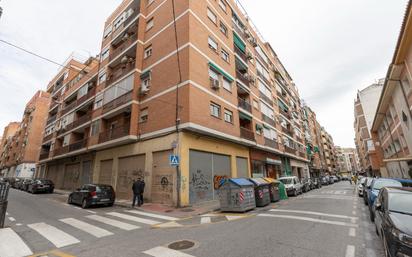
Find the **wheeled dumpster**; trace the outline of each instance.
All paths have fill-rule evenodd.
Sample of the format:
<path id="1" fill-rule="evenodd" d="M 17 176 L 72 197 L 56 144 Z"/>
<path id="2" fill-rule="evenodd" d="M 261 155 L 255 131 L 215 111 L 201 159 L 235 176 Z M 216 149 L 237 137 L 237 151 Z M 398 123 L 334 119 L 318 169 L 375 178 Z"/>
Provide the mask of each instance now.
<path id="1" fill-rule="evenodd" d="M 219 188 L 220 206 L 221 211 L 226 212 L 245 212 L 249 210 L 254 209 L 256 206 L 254 191 L 254 184 L 248 180 L 243 178 L 231 178 L 226 180 Z"/>
<path id="2" fill-rule="evenodd" d="M 249 180 L 253 183 L 255 187 L 254 188 L 255 192 L 256 206 L 258 207 L 262 207 L 267 205 L 270 204 L 270 193 L 269 186 L 270 186 L 268 182 L 262 178 L 250 178 Z"/>
<path id="3" fill-rule="evenodd" d="M 279 183 L 278 181 L 272 178 L 263 178 L 269 183 L 269 187 L 270 197 L 271 202 L 276 202 L 280 200 L 279 187 L 278 188 Z"/>

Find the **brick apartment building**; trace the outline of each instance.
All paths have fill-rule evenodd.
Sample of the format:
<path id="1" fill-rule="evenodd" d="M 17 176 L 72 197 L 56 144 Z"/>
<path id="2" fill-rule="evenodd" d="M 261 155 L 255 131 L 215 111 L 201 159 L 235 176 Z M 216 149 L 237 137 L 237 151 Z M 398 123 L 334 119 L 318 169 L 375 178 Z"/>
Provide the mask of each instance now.
<path id="1" fill-rule="evenodd" d="M 324 127 L 321 127 L 320 131 L 321 139 L 321 144 L 323 148 L 322 150 L 326 164 L 325 169 L 330 174 L 335 174 L 338 170 L 338 162 L 335 147 L 332 136 L 326 131 Z"/>
<path id="2" fill-rule="evenodd" d="M 391 177 L 412 178 L 412 132 L 411 128 L 412 124 L 412 64 L 412 1 L 409 1 L 393 58 L 386 75 L 382 92 L 380 96 L 376 113 L 371 128 L 372 137 L 379 143 L 379 149 L 383 157 L 383 162 L 386 167 L 386 173 L 381 175 Z"/>
<path id="3" fill-rule="evenodd" d="M 369 176 L 381 175 L 381 174 L 385 173 L 384 167 L 381 161 L 382 157 L 377 149 L 379 146 L 373 138 L 370 132 L 381 92 L 383 87 L 384 80 L 382 79 L 377 82 L 357 92 L 357 97 L 354 103 L 354 111 L 355 119 L 354 123 L 355 137 L 355 143 L 359 158 L 360 159 L 361 173 L 365 173 Z"/>
<path id="4" fill-rule="evenodd" d="M 338 161 L 339 171 L 340 174 L 349 177 L 359 172 L 360 170 L 359 163 L 359 159 L 357 154 L 357 150 L 354 148 L 345 148 L 338 146 L 337 145 L 336 149 Z"/>
<path id="5" fill-rule="evenodd" d="M 38 162 L 39 154 L 42 142 L 42 137 L 49 107 L 50 101 L 50 95 L 43 91 L 37 91 L 36 93 L 26 105 L 21 122 L 10 123 L 4 130 L 2 146 L 1 165 L 0 169 L 4 176 L 17 177 L 31 177 L 35 174 L 36 164 Z"/>
<path id="6" fill-rule="evenodd" d="M 269 43 L 265 42 L 233 0 L 176 1 L 174 18 L 171 0 L 125 0 L 105 22 L 100 57 L 81 61 L 71 57 L 66 66 L 50 83 L 47 90 L 54 99 L 51 105 L 41 152 L 38 176 L 47 177 L 55 181 L 57 187 L 70 190 L 90 181 L 114 185 L 118 198 L 127 199 L 131 197 L 131 182 L 138 177 L 144 177 L 147 186 L 145 196 L 149 201 L 175 205 L 188 205 L 217 199 L 217 186 L 221 177 L 269 176 L 275 178 L 285 175 L 309 176 L 300 97 L 296 86 Z M 180 164 L 178 168 L 170 166 L 169 157 L 172 153 L 180 156 Z"/>

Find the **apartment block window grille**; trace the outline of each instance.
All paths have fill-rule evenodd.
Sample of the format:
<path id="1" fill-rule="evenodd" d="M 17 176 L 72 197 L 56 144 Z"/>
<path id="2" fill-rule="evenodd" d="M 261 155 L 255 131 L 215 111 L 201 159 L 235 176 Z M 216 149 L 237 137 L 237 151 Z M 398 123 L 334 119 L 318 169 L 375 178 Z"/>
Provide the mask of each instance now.
<path id="1" fill-rule="evenodd" d="M 109 47 L 108 47 L 104 49 L 101 54 L 101 61 L 103 61 L 109 57 L 110 51 Z"/>
<path id="2" fill-rule="evenodd" d="M 220 31 L 226 36 L 228 36 L 228 30 L 226 26 L 227 25 L 224 25 L 221 21 L 220 24 Z"/>
<path id="3" fill-rule="evenodd" d="M 225 110 L 224 113 L 224 120 L 229 123 L 233 123 L 233 112 L 229 110 Z"/>
<path id="4" fill-rule="evenodd" d="M 143 108 L 145 109 L 141 109 L 140 112 L 139 119 L 139 123 L 142 123 L 147 122 L 148 118 L 148 108 Z"/>
<path id="5" fill-rule="evenodd" d="M 229 63 L 230 61 L 230 57 L 228 52 L 223 49 L 221 51 L 221 58 L 225 61 Z"/>
<path id="6" fill-rule="evenodd" d="M 154 18 L 152 18 L 147 22 L 146 27 L 146 31 L 148 31 L 152 28 L 154 27 Z"/>
<path id="7" fill-rule="evenodd" d="M 220 113 L 221 109 L 220 105 L 214 103 L 210 103 L 210 114 L 215 117 L 220 118 Z"/>
<path id="8" fill-rule="evenodd" d="M 212 12 L 208 7 L 207 10 L 207 15 L 210 20 L 215 24 L 217 24 L 217 18 L 216 14 Z"/>
<path id="9" fill-rule="evenodd" d="M 152 55 L 152 47 L 151 45 L 147 47 L 146 47 L 144 51 L 144 59 L 146 59 Z"/>

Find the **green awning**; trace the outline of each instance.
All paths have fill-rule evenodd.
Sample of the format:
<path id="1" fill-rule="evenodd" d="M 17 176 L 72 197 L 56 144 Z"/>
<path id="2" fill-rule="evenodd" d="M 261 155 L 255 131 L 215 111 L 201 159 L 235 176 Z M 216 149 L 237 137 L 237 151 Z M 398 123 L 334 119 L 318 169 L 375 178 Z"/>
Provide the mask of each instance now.
<path id="1" fill-rule="evenodd" d="M 147 71 L 141 74 L 140 77 L 142 80 L 146 78 L 150 77 L 150 72 L 152 71 L 149 71 L 151 70 Z"/>
<path id="2" fill-rule="evenodd" d="M 220 68 L 218 66 L 211 62 L 209 62 L 209 66 L 211 67 L 225 77 L 229 82 L 233 82 L 234 80 L 233 78 Z"/>
<path id="3" fill-rule="evenodd" d="M 246 53 L 246 45 L 236 33 L 233 33 L 234 39 L 234 44 L 244 53 Z"/>
<path id="4" fill-rule="evenodd" d="M 286 112 L 288 111 L 288 107 L 280 100 L 278 102 L 279 107 Z"/>
<path id="5" fill-rule="evenodd" d="M 271 129 L 270 128 L 268 125 L 264 124 L 263 123 L 263 127 L 267 129 Z"/>
<path id="6" fill-rule="evenodd" d="M 245 119 L 249 121 L 252 121 L 252 117 L 242 112 L 239 112 L 239 116 L 241 119 Z"/>

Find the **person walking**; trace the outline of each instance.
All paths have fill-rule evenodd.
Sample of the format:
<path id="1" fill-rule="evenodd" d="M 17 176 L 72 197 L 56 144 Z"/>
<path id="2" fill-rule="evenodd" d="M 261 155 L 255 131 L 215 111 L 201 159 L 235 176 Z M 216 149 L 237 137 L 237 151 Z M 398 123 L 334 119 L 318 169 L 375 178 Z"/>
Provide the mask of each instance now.
<path id="1" fill-rule="evenodd" d="M 142 204 L 143 206 L 143 195 L 145 186 L 145 182 L 139 177 L 137 181 L 134 182 L 132 187 L 133 193 L 133 200 L 132 207 L 134 207 L 136 203 L 136 199 L 137 200 L 137 204 L 139 208 Z"/>

